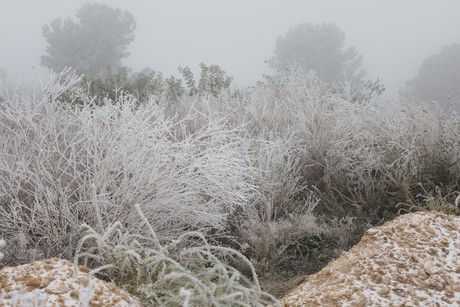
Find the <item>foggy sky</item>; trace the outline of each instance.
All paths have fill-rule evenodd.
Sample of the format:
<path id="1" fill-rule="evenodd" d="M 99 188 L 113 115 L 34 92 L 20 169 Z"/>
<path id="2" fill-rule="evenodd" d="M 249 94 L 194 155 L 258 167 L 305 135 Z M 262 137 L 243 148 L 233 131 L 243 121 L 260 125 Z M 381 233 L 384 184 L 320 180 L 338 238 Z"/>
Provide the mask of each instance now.
<path id="1" fill-rule="evenodd" d="M 443 46 L 460 42 L 460 1 L 456 0 L 316 0 L 163 0 L 108 0 L 92 2 L 104 2 L 110 6 L 128 10 L 133 14 L 137 22 L 134 42 L 129 46 L 130 56 L 121 62 L 137 71 L 147 66 L 168 76 L 172 74 L 177 75 L 177 67 L 187 65 L 196 71 L 200 62 L 207 64 L 218 64 L 232 76 L 236 85 L 243 86 L 254 84 L 264 74 L 274 73 L 263 61 L 272 57 L 276 38 L 286 32 L 290 27 L 303 22 L 321 23 L 332 22 L 345 32 L 347 46 L 354 46 L 359 54 L 363 55 L 363 65 L 370 79 L 380 78 L 387 88 L 387 97 L 396 95 L 399 88 L 408 79 L 416 75 L 421 64 L 425 58 L 439 52 Z M 41 34 L 41 26 L 58 17 L 75 16 L 76 10 L 88 0 L 65 1 L 61 0 L 0 0 L 0 68 L 6 69 L 9 83 L 29 82 L 47 74 L 47 69 L 40 67 L 40 56 L 44 54 L 46 43 Z"/>

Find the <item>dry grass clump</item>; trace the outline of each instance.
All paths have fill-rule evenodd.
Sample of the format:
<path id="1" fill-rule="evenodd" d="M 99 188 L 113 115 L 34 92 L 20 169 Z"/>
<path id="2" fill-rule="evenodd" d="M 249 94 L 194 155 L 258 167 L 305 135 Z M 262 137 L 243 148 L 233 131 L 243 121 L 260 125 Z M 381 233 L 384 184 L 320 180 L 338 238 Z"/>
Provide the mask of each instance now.
<path id="1" fill-rule="evenodd" d="M 303 165 L 298 147 L 294 146 L 292 139 L 286 137 L 285 139 L 277 138 L 273 140 L 259 140 L 252 146 L 258 159 L 253 162 L 255 167 L 261 170 L 257 183 L 260 191 L 260 197 L 253 199 L 251 205 L 234 213 L 229 220 L 231 234 L 236 235 L 236 241 L 241 245 L 244 252 L 251 260 L 259 273 L 264 274 L 270 274 L 277 270 L 291 270 L 296 266 L 305 266 L 307 262 L 313 258 L 319 247 L 329 240 L 337 243 L 334 248 L 344 248 L 353 231 L 354 219 L 350 217 L 342 218 L 340 223 L 333 223 L 331 219 L 328 223 L 323 219 L 319 219 L 315 211 L 321 201 L 309 188 L 302 175 Z M 340 234 L 333 233 L 336 228 L 341 228 Z"/>
<path id="2" fill-rule="evenodd" d="M 80 242 L 75 261 L 82 259 L 84 264 L 90 263 L 100 265 L 91 273 L 98 273 L 128 288 L 142 299 L 143 303 L 152 306 L 262 306 L 269 304 L 279 304 L 273 296 L 261 290 L 254 268 L 250 261 L 239 252 L 226 247 L 210 245 L 202 234 L 197 232 L 187 232 L 167 244 L 161 244 L 155 232 L 149 222 L 140 210 L 140 206 L 136 205 L 136 210 L 142 221 L 142 225 L 148 228 L 149 236 L 129 233 L 118 221 L 101 233 L 86 225 L 82 225 L 85 235 Z M 248 267 L 251 273 L 250 279 L 228 264 L 230 260 Z"/>
<path id="3" fill-rule="evenodd" d="M 405 203 L 399 203 L 398 205 L 400 213 L 405 213 L 423 211 L 434 211 L 443 212 L 449 214 L 460 215 L 460 192 L 456 191 L 450 192 L 444 195 L 443 194 L 444 191 L 439 187 L 436 187 L 434 192 L 430 191 L 431 192 L 427 191 L 421 186 L 424 192 L 423 194 L 419 194 L 414 197 Z"/>

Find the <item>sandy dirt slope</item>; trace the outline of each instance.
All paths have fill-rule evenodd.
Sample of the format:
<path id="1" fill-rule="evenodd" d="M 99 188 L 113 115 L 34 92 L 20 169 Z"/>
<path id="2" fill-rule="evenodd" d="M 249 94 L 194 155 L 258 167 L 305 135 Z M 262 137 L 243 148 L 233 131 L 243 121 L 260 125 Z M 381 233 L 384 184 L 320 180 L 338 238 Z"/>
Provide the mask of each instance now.
<path id="1" fill-rule="evenodd" d="M 360 242 L 349 251 L 344 253 L 318 273 L 307 277 L 305 282 L 283 298 L 281 302 L 283 306 L 460 306 L 460 217 L 431 212 L 422 212 L 403 215 L 379 227 L 369 229 Z"/>
<path id="2" fill-rule="evenodd" d="M 0 306 L 66 306 L 141 306 L 137 300 L 118 288 L 113 283 L 107 283 L 88 274 L 86 269 L 80 267 L 77 271 L 70 261 L 54 258 L 41 261 L 35 261 L 31 263 L 15 267 L 6 267 L 0 270 Z"/>

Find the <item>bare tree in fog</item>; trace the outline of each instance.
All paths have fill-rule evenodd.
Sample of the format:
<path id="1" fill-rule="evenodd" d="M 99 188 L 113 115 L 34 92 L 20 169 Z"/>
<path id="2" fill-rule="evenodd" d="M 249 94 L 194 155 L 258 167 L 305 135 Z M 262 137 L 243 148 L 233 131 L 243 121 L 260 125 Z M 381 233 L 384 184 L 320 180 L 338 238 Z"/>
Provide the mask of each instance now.
<path id="1" fill-rule="evenodd" d="M 128 45 L 134 40 L 134 31 L 136 27 L 136 23 L 133 16 L 130 12 L 119 9 L 115 9 L 104 4 L 88 3 L 83 5 L 77 12 L 76 16 L 78 21 L 74 22 L 71 18 L 57 18 L 49 24 L 43 26 L 42 33 L 48 44 L 46 51 L 46 55 L 41 56 L 41 64 L 57 72 L 62 71 L 65 67 L 69 66 L 83 73 L 90 75 L 94 75 L 106 70 L 107 66 L 119 67 L 122 58 L 126 57 L 130 54 L 127 50 Z"/>
<path id="2" fill-rule="evenodd" d="M 353 47 L 344 50 L 345 34 L 335 25 L 330 23 L 316 24 L 305 23 L 294 26 L 283 36 L 281 36 L 277 39 L 274 52 L 274 57 L 268 61 L 269 65 L 273 68 L 280 70 L 284 70 L 293 64 L 297 64 L 307 71 L 313 70 L 317 72 L 323 81 L 330 82 L 338 82 L 346 80 L 359 80 L 366 74 L 361 67 L 362 63 L 362 56 L 357 54 Z"/>
<path id="3" fill-rule="evenodd" d="M 460 44 L 454 44 L 445 47 L 437 54 L 427 58 L 423 63 L 420 68 L 417 76 L 406 83 L 407 89 L 412 96 L 428 102 L 434 100 L 438 101 L 442 106 L 446 103 L 453 103 L 460 107 Z"/>

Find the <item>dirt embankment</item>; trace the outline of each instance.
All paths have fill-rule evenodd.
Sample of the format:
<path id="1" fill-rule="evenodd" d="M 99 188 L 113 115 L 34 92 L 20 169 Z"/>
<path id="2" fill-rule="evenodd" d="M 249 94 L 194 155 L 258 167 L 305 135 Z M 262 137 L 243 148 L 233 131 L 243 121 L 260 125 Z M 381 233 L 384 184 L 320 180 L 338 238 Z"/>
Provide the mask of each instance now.
<path id="1" fill-rule="evenodd" d="M 305 282 L 285 296 L 281 301 L 283 306 L 448 306 L 460 306 L 460 217 L 432 212 L 423 212 L 403 215 L 379 227 L 369 229 L 360 242 L 349 251 L 344 253 L 318 273 L 307 277 Z"/>

